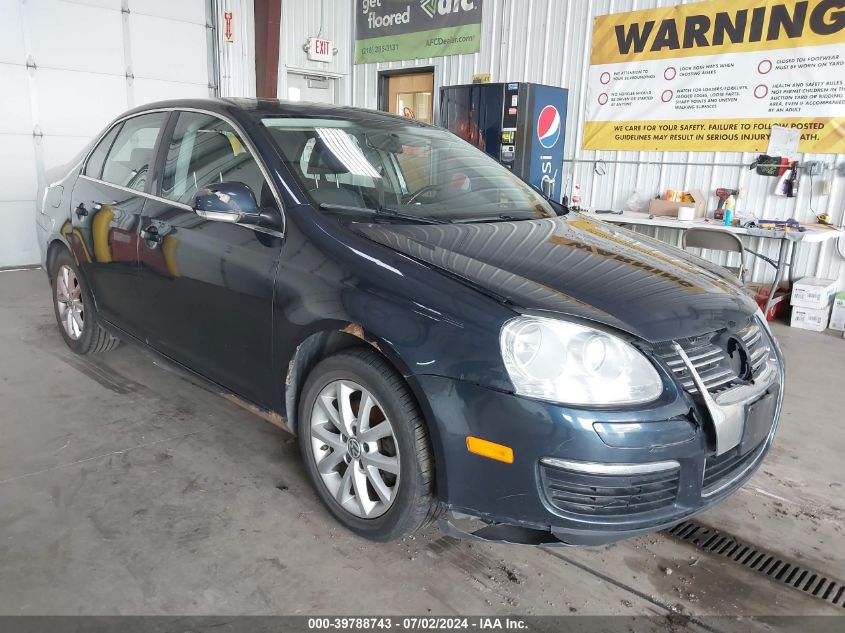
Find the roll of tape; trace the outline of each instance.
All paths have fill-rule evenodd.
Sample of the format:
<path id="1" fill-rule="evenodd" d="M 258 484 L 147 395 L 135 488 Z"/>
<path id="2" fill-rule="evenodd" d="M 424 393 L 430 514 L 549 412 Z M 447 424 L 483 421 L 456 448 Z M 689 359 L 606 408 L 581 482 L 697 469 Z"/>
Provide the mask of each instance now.
<path id="1" fill-rule="evenodd" d="M 678 207 L 678 220 L 683 221 L 690 221 L 694 220 L 695 212 L 694 207 Z"/>

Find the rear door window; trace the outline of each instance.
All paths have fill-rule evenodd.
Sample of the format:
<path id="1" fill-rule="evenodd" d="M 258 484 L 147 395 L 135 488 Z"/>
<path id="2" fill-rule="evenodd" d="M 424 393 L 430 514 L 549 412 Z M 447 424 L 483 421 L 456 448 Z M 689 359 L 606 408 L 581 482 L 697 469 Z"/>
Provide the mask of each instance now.
<path id="1" fill-rule="evenodd" d="M 86 164 L 84 174 L 92 178 L 101 179 L 105 160 L 123 124 L 122 122 L 112 127 L 106 135 L 102 139 L 91 154 Z"/>
<path id="2" fill-rule="evenodd" d="M 117 185 L 141 191 L 145 190 L 148 179 L 153 167 L 155 144 L 161 129 L 167 117 L 167 112 L 157 112 L 130 118 L 124 122 L 106 158 L 102 174 L 102 180 Z"/>

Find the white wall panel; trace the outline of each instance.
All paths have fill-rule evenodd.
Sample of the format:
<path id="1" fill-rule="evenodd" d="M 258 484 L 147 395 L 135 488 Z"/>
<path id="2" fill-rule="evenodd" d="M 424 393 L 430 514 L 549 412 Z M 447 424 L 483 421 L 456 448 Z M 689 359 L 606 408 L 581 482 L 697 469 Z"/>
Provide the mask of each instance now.
<path id="1" fill-rule="evenodd" d="M 130 29 L 132 48 L 132 72 L 136 78 L 168 80 L 185 84 L 198 84 L 207 88 L 208 82 L 206 40 L 206 34 L 204 25 L 137 14 L 132 14 L 130 21 Z M 162 38 L 166 38 L 167 46 L 162 46 Z"/>
<path id="2" fill-rule="evenodd" d="M 139 2 L 132 2 L 132 13 L 136 15 L 144 15 L 164 18 L 170 21 L 182 21 L 205 26 L 207 17 L 204 2 L 188 2 L 184 0 L 143 0 Z"/>
<path id="3" fill-rule="evenodd" d="M 206 84 L 191 84 L 151 79 L 142 79 L 136 78 L 133 83 L 135 106 L 175 98 L 206 98 L 210 95 Z"/>
<path id="4" fill-rule="evenodd" d="M 43 156 L 43 162 L 51 167 L 55 167 L 67 165 L 84 148 L 92 141 L 92 137 L 62 136 L 51 136 L 44 136 L 39 143 Z M 40 200 L 35 201 L 40 204 Z"/>
<path id="5" fill-rule="evenodd" d="M 38 253 L 35 228 L 35 204 L 34 200 L 7 202 L 0 200 L 0 223 L 3 227 L 3 231 L 0 231 L 0 265 L 4 266 L 25 265 L 37 261 Z"/>
<path id="6" fill-rule="evenodd" d="M 77 136 L 87 138 L 96 134 L 110 120 L 127 109 L 125 77 L 84 72 L 70 72 L 48 69 L 40 69 L 36 72 L 37 78 L 34 83 L 38 109 L 38 126 L 43 134 L 48 135 Z M 78 107 L 84 103 L 85 107 Z"/>
<path id="7" fill-rule="evenodd" d="M 125 0 L 60 0 L 69 4 L 77 4 L 110 9 L 120 11 Z"/>
<path id="8" fill-rule="evenodd" d="M 0 0 L 3 35 L 0 39 L 0 136 L 5 151 L 0 152 L 0 216 L 4 229 L 0 236 L 0 267 L 38 263 L 39 256 L 34 229 L 34 214 L 37 185 L 47 169 L 65 164 L 114 117 L 139 103 L 176 97 L 208 96 L 209 54 L 206 24 L 208 0 Z"/>
<path id="9" fill-rule="evenodd" d="M 52 0 L 28 0 L 24 5 L 26 25 L 31 49 L 29 53 L 37 67 L 124 75 L 122 23 L 120 11 L 92 6 Z"/>
<path id="10" fill-rule="evenodd" d="M 23 31 L 19 26 L 21 22 L 21 6 L 19 0 L 0 0 L 0 15 L 6 27 L 0 41 L 0 64 L 5 63 L 24 64 L 26 59 Z"/>
<path id="11" fill-rule="evenodd" d="M 35 160 L 35 153 L 32 134 L 5 134 L 0 137 L 4 146 L 0 154 L 0 173 L 2 177 L 3 186 L 0 192 L 0 200 L 7 201 L 22 201 L 33 200 L 32 193 L 37 186 L 36 175 L 31 167 Z M 7 230 L 4 226 L 3 231 Z"/>
<path id="12" fill-rule="evenodd" d="M 27 75 L 27 70 L 24 66 L 0 63 L 0 86 L 2 86 L 2 98 L 0 98 L 0 134 L 17 133 L 31 134 L 32 130 L 31 123 L 31 103 L 29 91 L 29 79 Z"/>

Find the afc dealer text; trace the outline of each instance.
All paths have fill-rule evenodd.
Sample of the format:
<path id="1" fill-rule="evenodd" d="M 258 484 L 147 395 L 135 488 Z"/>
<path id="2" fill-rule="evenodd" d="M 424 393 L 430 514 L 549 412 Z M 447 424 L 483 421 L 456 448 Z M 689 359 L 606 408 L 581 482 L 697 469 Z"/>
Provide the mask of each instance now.
<path id="1" fill-rule="evenodd" d="M 437 0 L 436 5 L 436 10 L 438 14 L 443 15 L 450 13 L 457 13 L 462 10 L 465 11 L 471 11 L 475 8 L 475 4 L 473 0 Z M 361 0 L 362 13 L 366 14 L 374 9 L 382 7 L 382 0 Z M 408 12 L 409 4 L 405 11 Z M 405 15 L 401 13 L 397 15 Z"/>

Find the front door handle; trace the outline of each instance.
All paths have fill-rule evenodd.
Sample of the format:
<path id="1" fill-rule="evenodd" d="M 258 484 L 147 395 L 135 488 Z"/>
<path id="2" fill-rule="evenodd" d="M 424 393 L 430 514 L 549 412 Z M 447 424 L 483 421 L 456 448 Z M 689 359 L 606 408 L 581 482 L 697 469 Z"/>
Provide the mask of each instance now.
<path id="1" fill-rule="evenodd" d="M 163 236 L 159 232 L 156 226 L 151 225 L 141 231 L 140 234 L 141 238 L 147 241 L 152 242 L 158 244 L 162 242 Z"/>

